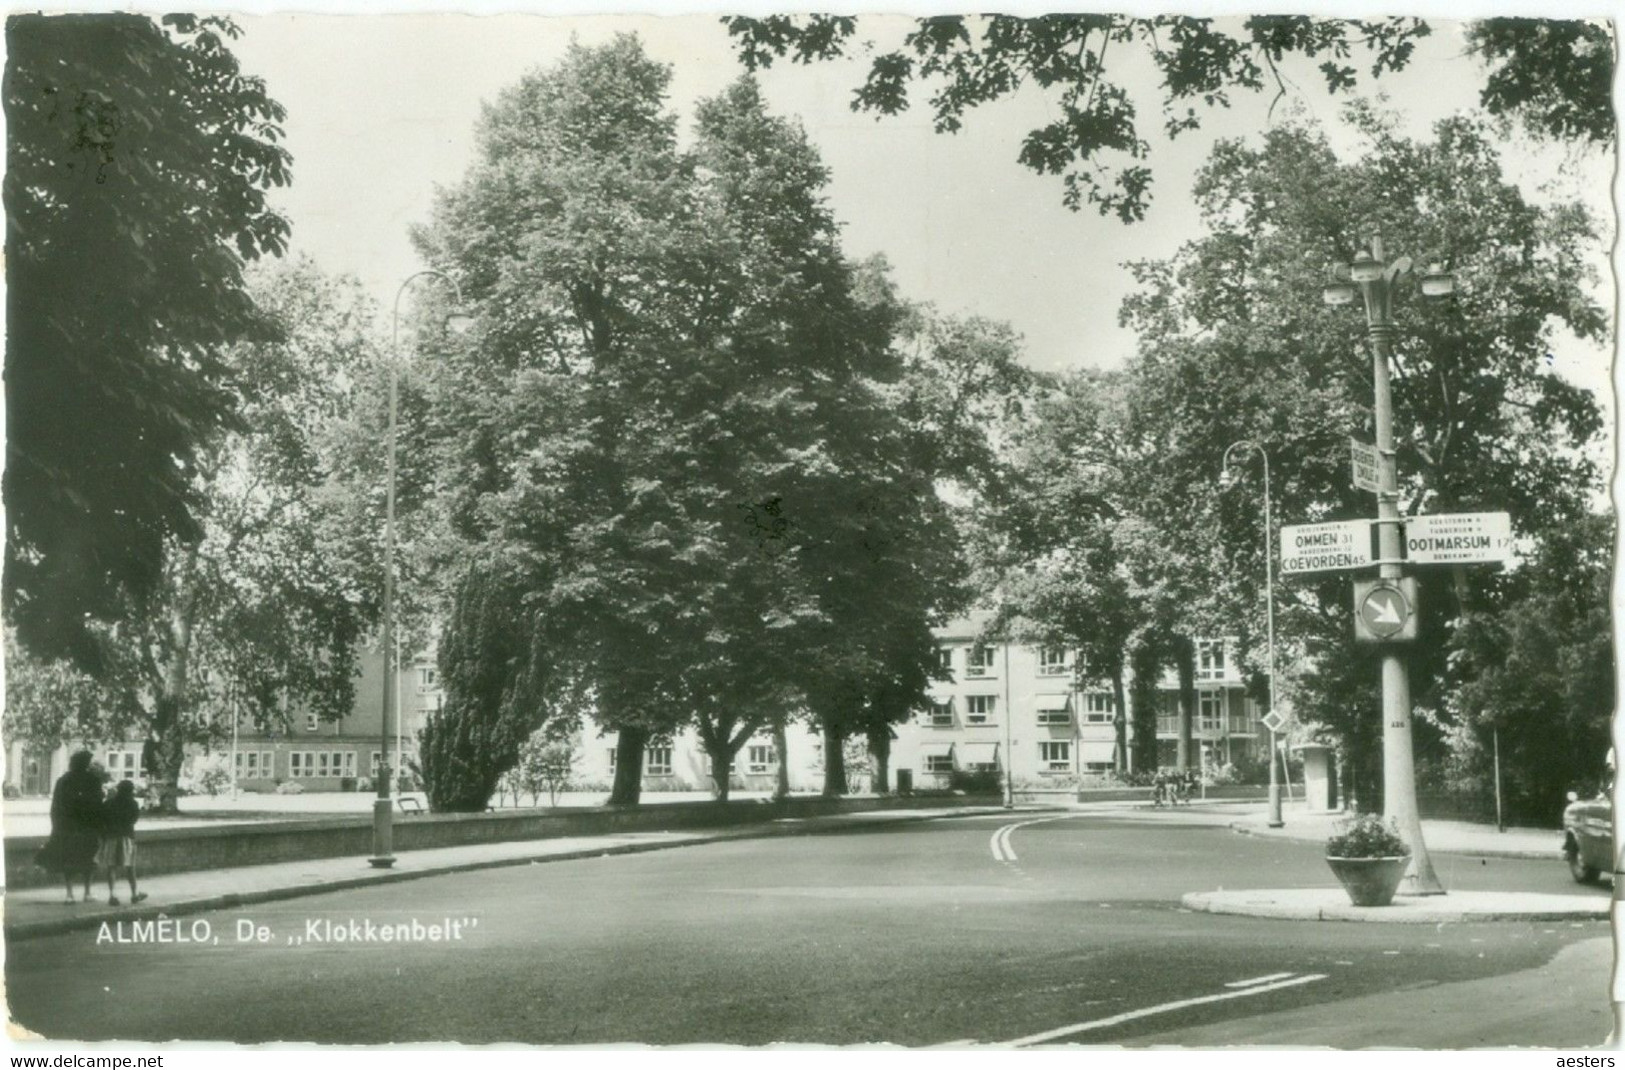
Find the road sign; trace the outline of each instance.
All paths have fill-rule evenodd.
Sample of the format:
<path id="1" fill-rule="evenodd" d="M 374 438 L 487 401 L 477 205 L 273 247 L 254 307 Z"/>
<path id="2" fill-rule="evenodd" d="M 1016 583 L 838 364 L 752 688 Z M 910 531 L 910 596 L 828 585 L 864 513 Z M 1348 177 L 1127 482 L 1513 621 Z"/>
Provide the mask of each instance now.
<path id="1" fill-rule="evenodd" d="M 1374 492 L 1380 491 L 1380 465 L 1379 454 L 1375 446 L 1360 441 L 1351 437 L 1349 441 L 1351 453 L 1353 485 L 1356 489 Z"/>
<path id="2" fill-rule="evenodd" d="M 1441 514 L 1412 517 L 1405 522 L 1406 559 L 1413 564 L 1509 563 L 1513 549 L 1509 514 L 1505 512 L 1487 513 Z"/>
<path id="3" fill-rule="evenodd" d="M 1286 719 L 1275 711 L 1271 710 L 1264 714 L 1260 719 L 1261 723 L 1272 733 L 1279 733 L 1286 725 Z"/>
<path id="4" fill-rule="evenodd" d="M 1373 563 L 1371 522 L 1362 520 L 1281 527 L 1281 572 L 1287 574 L 1366 567 Z"/>
<path id="5" fill-rule="evenodd" d="M 1366 642 L 1398 642 L 1415 640 L 1417 632 L 1417 585 L 1415 580 L 1407 578 L 1398 580 L 1388 579 L 1356 582 L 1354 586 L 1355 639 Z"/>

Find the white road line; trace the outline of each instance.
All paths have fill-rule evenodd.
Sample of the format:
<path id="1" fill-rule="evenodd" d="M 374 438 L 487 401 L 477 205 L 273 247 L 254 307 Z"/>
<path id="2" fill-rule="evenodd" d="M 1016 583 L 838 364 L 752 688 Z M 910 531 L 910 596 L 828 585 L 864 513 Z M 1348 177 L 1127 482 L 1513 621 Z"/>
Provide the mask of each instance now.
<path id="1" fill-rule="evenodd" d="M 1012 844 L 1011 835 L 1015 830 L 1032 825 L 1069 818 L 1076 815 L 1063 814 L 1008 824 L 997 830 L 990 839 L 990 849 L 994 859 L 1001 862 L 1014 862 L 1018 860 Z"/>
<path id="2" fill-rule="evenodd" d="M 1228 988 L 1242 988 L 1295 976 L 1290 972 L 1282 972 L 1249 979 L 1230 982 L 1224 986 Z"/>
<path id="3" fill-rule="evenodd" d="M 1097 1030 L 1141 1018 L 1199 1005 L 1232 999 L 1309 983 L 1323 979 L 1328 975 L 1311 974 L 1249 988 L 1216 993 L 1127 1012 L 1107 1018 L 1059 1028 L 1007 1042 L 1009 1046 L 1026 1046 L 1045 1043 L 1075 1034 Z"/>

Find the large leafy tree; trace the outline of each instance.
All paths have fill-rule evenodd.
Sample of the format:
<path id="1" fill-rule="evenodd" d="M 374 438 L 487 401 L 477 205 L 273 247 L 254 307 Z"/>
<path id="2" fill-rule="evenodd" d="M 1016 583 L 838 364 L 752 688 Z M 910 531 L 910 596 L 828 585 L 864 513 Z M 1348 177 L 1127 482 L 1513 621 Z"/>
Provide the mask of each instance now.
<path id="1" fill-rule="evenodd" d="M 866 276 L 841 256 L 836 225 L 821 197 L 827 174 L 799 127 L 769 115 L 748 78 L 699 107 L 693 147 L 679 152 L 675 124 L 663 109 L 668 73 L 625 36 L 599 49 L 573 47 L 559 67 L 531 75 L 489 109 L 481 125 L 481 156 L 461 185 L 445 194 L 419 241 L 430 260 L 456 268 L 464 293 L 482 310 L 482 343 L 444 365 L 439 410 L 453 525 L 471 543 L 516 547 L 543 564 L 533 596 L 563 637 L 553 653 L 589 679 L 601 722 L 618 733 L 615 802 L 635 802 L 646 740 L 693 723 L 710 755 L 720 794 L 737 749 L 795 704 L 798 658 L 838 614 L 832 590 L 866 551 L 861 528 L 894 511 L 900 516 L 930 482 L 907 482 L 887 448 L 897 434 L 881 385 L 898 374 L 890 304 L 870 299 Z"/>
<path id="2" fill-rule="evenodd" d="M 1201 108 L 1226 107 L 1235 92 L 1288 93 L 1282 62 L 1296 56 L 1316 64 L 1328 92 L 1354 89 L 1363 66 L 1372 78 L 1407 67 L 1419 39 L 1432 33 L 1429 23 L 1411 17 L 1357 20 L 1271 15 L 1240 20 L 1099 13 L 1036 16 L 950 15 L 919 18 L 899 46 L 888 50 L 858 39 L 858 19 L 837 15 L 725 17 L 741 59 L 754 70 L 784 58 L 805 64 L 858 52 L 872 56 L 864 83 L 854 91 L 852 109 L 890 115 L 908 109 L 915 82 L 930 85 L 929 105 L 937 132 L 957 132 L 973 110 L 1032 86 L 1050 102 L 1050 121 L 1026 134 L 1018 159 L 1024 167 L 1063 178 L 1065 204 L 1076 209 L 1088 204 L 1128 222 L 1143 218 L 1151 199 L 1150 145 L 1140 128 L 1140 110 L 1160 106 L 1163 131 L 1170 137 L 1200 127 Z M 1483 102 L 1493 112 L 1520 115 L 1544 133 L 1602 142 L 1613 138 L 1611 33 L 1598 22 L 1495 18 L 1472 25 L 1469 47 L 1490 67 Z M 1139 93 L 1113 75 L 1134 52 L 1150 62 L 1161 79 L 1155 93 Z"/>
<path id="3" fill-rule="evenodd" d="M 186 746 L 229 734 L 233 716 L 266 727 L 283 726 L 293 712 L 336 720 L 353 708 L 356 651 L 376 613 L 375 524 L 347 509 L 357 487 L 346 480 L 339 449 L 358 395 L 374 391 L 379 361 L 373 338 L 371 307 L 354 282 L 332 282 L 302 262 L 254 279 L 253 295 L 278 329 L 280 341 L 234 345 L 224 354 L 241 391 L 246 430 L 219 433 L 198 450 L 192 475 L 203 537 L 193 543 L 169 540 L 157 588 L 139 605 L 128 605 L 121 621 L 92 630 L 101 672 L 92 678 L 65 660 L 24 655 L 8 665 L 8 699 L 21 701 L 29 738 L 124 738 L 133 733 L 147 738 L 149 773 L 163 806 L 172 809 Z M 97 699 L 44 706 L 65 686 Z"/>
<path id="4" fill-rule="evenodd" d="M 1455 684 L 1445 710 L 1465 738 L 1454 754 L 1460 777 L 1482 797 L 1489 796 L 1495 775 L 1495 750 L 1499 749 L 1509 819 L 1548 824 L 1561 809 L 1567 790 L 1603 783 L 1616 695 L 1609 598 L 1612 577 L 1614 518 L 1605 513 L 1545 531 L 1538 549 L 1527 565 L 1492 583 L 1464 611 L 1450 640 L 1448 682 Z"/>
<path id="5" fill-rule="evenodd" d="M 1368 149 L 1357 162 L 1342 163 L 1313 131 L 1283 127 L 1257 145 L 1221 144 L 1196 185 L 1208 230 L 1168 263 L 1140 265 L 1141 290 L 1124 311 L 1141 336 L 1141 351 L 1132 365 L 1140 431 L 1155 438 L 1158 477 L 1142 481 L 1142 507 L 1178 533 L 1183 569 L 1207 577 L 1215 622 L 1237 621 L 1253 666 L 1260 665 L 1262 552 L 1255 466 L 1251 493 L 1219 488 L 1220 458 L 1229 443 L 1248 438 L 1264 446 L 1273 461 L 1275 516 L 1284 523 L 1370 516 L 1374 505 L 1347 480 L 1348 435 L 1369 435 L 1371 387 L 1362 316 L 1321 306 L 1325 264 L 1347 261 L 1373 228 L 1421 259 L 1448 258 L 1465 285 L 1454 302 L 1428 308 L 1412 291 L 1395 301 L 1394 405 L 1404 513 L 1506 509 L 1523 535 L 1582 520 L 1598 478 L 1587 451 L 1602 427 L 1594 399 L 1551 371 L 1546 358 L 1560 330 L 1594 342 L 1606 337 L 1609 317 L 1590 297 L 1591 257 L 1604 243 L 1582 209 L 1532 205 L 1503 177 L 1492 139 L 1471 119 L 1446 120 L 1426 141 L 1398 137 L 1380 120 L 1360 111 Z M 1296 688 L 1298 714 L 1325 726 L 1343 741 L 1363 800 L 1380 797 L 1368 685 L 1375 673 L 1370 652 L 1353 644 L 1347 576 L 1328 574 L 1285 582 L 1277 592 L 1283 664 L 1302 664 Z M 1448 628 L 1458 606 L 1451 576 L 1425 573 L 1422 638 L 1412 651 L 1413 690 L 1424 710 L 1443 708 L 1442 671 Z M 1468 594 L 1487 581 L 1480 569 L 1463 577 Z"/>
<path id="6" fill-rule="evenodd" d="M 238 399 L 223 350 L 234 341 L 265 336 L 269 327 L 243 286 L 244 262 L 283 251 L 289 226 L 266 201 L 266 189 L 288 182 L 289 156 L 280 146 L 282 112 L 259 79 L 243 74 L 227 45 L 238 29 L 227 19 L 111 14 L 9 17 L 4 98 L 8 146 L 4 196 L 7 219 L 7 456 L 4 482 L 7 534 L 4 589 L 7 614 L 24 646 L 44 658 L 70 657 L 88 669 L 103 669 L 89 622 L 117 620 L 160 592 L 173 544 L 194 544 L 204 536 L 198 470 L 204 451 L 237 423 Z"/>

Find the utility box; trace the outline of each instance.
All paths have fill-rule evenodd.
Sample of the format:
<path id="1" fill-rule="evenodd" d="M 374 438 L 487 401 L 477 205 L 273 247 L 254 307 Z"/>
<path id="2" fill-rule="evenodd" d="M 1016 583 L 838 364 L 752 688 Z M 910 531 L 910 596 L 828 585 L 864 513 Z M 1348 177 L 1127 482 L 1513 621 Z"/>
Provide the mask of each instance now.
<path id="1" fill-rule="evenodd" d="M 1307 810 L 1312 813 L 1330 812 L 1336 809 L 1336 793 L 1335 774 L 1331 748 L 1322 744 L 1304 744 L 1294 748 L 1301 757 Z"/>

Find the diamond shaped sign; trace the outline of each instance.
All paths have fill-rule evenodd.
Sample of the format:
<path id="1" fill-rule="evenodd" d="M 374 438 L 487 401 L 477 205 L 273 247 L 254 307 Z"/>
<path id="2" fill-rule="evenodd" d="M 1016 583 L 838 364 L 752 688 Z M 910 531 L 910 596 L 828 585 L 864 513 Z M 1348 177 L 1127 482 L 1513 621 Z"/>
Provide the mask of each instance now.
<path id="1" fill-rule="evenodd" d="M 1285 727 L 1288 720 L 1272 709 L 1260 718 L 1261 722 L 1268 730 L 1274 733 L 1280 733 Z"/>

